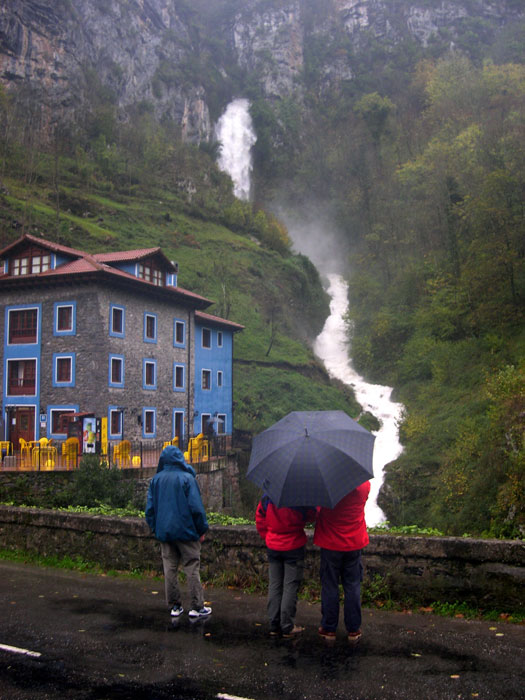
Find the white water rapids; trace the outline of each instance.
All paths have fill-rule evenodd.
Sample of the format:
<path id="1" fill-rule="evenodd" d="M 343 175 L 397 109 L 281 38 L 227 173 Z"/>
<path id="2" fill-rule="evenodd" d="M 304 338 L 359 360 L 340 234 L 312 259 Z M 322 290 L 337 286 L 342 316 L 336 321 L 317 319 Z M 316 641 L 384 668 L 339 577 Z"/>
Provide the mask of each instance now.
<path id="1" fill-rule="evenodd" d="M 371 494 L 365 510 L 367 525 L 373 526 L 385 520 L 384 514 L 377 505 L 377 496 L 383 481 L 384 466 L 398 457 L 402 450 L 398 437 L 398 424 L 403 406 L 390 400 L 392 388 L 368 383 L 353 370 L 349 355 L 350 345 L 347 326 L 344 319 L 348 306 L 348 285 L 344 278 L 333 270 L 340 269 L 341 254 L 337 245 L 333 246 L 333 239 L 320 228 L 315 232 L 313 240 L 305 241 L 305 228 L 295 227 L 290 233 L 296 249 L 308 256 L 328 280 L 327 291 L 331 299 L 330 312 L 323 329 L 314 344 L 314 352 L 321 359 L 330 375 L 351 386 L 360 405 L 379 419 L 381 426 L 376 435 L 374 450 L 374 477 L 371 481 Z M 217 123 L 216 132 L 221 145 L 219 167 L 230 175 L 234 184 L 234 193 L 239 199 L 248 200 L 250 195 L 250 176 L 252 168 L 251 149 L 256 139 L 249 113 L 249 101 L 245 99 L 235 99 L 229 105 Z"/>
<path id="2" fill-rule="evenodd" d="M 353 368 L 349 356 L 349 345 L 348 330 L 344 317 L 348 309 L 348 285 L 341 275 L 334 273 L 326 274 L 329 284 L 327 291 L 331 298 L 330 307 L 330 315 L 327 319 L 323 329 L 315 341 L 314 352 L 323 362 L 329 374 L 353 388 L 357 400 L 364 410 L 373 414 L 382 424 L 376 434 L 373 463 L 374 469 L 374 477 L 371 481 L 371 493 L 365 509 L 366 522 L 370 527 L 385 521 L 384 514 L 377 504 L 377 496 L 382 483 L 384 466 L 398 456 L 402 450 L 398 437 L 398 424 L 403 406 L 390 400 L 391 387 L 367 383 Z"/>

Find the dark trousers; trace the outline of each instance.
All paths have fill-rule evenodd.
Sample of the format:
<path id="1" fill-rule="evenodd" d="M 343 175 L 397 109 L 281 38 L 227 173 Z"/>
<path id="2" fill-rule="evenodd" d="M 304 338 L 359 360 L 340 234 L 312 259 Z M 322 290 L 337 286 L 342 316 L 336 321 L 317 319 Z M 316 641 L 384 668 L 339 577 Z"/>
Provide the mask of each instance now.
<path id="1" fill-rule="evenodd" d="M 294 628 L 297 603 L 297 595 L 303 576 L 305 547 L 292 550 L 282 551 L 268 549 L 269 575 L 269 585 L 267 609 L 271 631 L 277 631 L 281 630 L 286 634 Z"/>
<path id="2" fill-rule="evenodd" d="M 361 624 L 361 583 L 363 576 L 363 569 L 361 559 L 361 550 L 349 551 L 335 551 L 321 548 L 321 557 L 320 575 L 321 583 L 321 609 L 322 617 L 321 626 L 328 631 L 336 631 L 339 617 L 339 583 L 342 583 L 344 594 L 344 622 L 348 633 L 359 631 Z"/>

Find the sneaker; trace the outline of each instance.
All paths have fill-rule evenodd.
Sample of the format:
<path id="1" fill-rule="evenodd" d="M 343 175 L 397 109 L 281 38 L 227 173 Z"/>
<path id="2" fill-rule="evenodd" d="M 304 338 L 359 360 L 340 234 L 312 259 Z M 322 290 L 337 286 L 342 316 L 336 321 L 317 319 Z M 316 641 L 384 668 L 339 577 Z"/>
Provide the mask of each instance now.
<path id="1" fill-rule="evenodd" d="M 271 628 L 269 633 L 271 637 L 277 637 L 281 634 L 280 629 L 275 629 Z"/>
<path id="2" fill-rule="evenodd" d="M 189 616 L 195 618 L 200 617 L 204 617 L 210 615 L 212 611 L 212 607 L 203 606 L 200 610 L 195 609 L 191 609 L 188 614 Z"/>
<path id="3" fill-rule="evenodd" d="M 295 625 L 292 629 L 287 632 L 283 632 L 282 637 L 285 638 L 292 638 L 297 636 L 303 632 L 305 628 L 301 626 Z"/>
<path id="4" fill-rule="evenodd" d="M 330 631 L 326 630 L 322 627 L 318 627 L 318 634 L 323 638 L 330 641 L 335 641 L 336 637 L 336 632 L 334 631 Z"/>
<path id="5" fill-rule="evenodd" d="M 361 630 L 357 630 L 359 631 L 349 633 L 348 636 L 348 641 L 351 645 L 355 645 L 354 646 L 358 644 L 362 636 Z"/>
<path id="6" fill-rule="evenodd" d="M 183 607 L 181 606 L 174 606 L 171 611 L 170 613 L 172 617 L 179 617 L 183 612 Z"/>

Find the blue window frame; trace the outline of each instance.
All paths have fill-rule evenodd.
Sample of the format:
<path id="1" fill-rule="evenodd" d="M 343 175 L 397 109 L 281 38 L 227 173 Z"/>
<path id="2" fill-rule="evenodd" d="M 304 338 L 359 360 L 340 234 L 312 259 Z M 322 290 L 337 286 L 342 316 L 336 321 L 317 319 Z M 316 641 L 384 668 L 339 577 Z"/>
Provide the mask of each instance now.
<path id="1" fill-rule="evenodd" d="M 207 349 L 211 349 L 212 345 L 212 333 L 210 329 L 202 327 L 201 332 L 201 344 L 202 348 Z"/>
<path id="2" fill-rule="evenodd" d="M 185 391 L 185 364 L 175 363 L 173 365 L 173 390 L 177 392 L 181 392 Z"/>
<path id="3" fill-rule="evenodd" d="M 69 404 L 67 405 L 49 405 L 47 408 L 47 413 L 48 437 L 58 439 L 65 439 L 68 435 L 64 432 L 59 432 L 60 416 L 70 413 L 75 413 L 79 411 L 79 406 Z"/>
<path id="4" fill-rule="evenodd" d="M 124 338 L 125 336 L 125 308 L 122 306 L 114 304 L 110 304 L 109 317 L 109 336 L 113 337 Z"/>
<path id="5" fill-rule="evenodd" d="M 174 347 L 185 347 L 186 343 L 186 323 L 184 320 L 177 318 L 174 319 L 173 342 Z"/>
<path id="6" fill-rule="evenodd" d="M 54 307 L 53 336 L 71 336 L 76 335 L 76 302 L 72 301 L 73 302 L 55 302 Z"/>
<path id="7" fill-rule="evenodd" d="M 108 437 L 111 439 L 122 439 L 123 431 L 123 408 L 116 406 L 108 406 Z"/>
<path id="8" fill-rule="evenodd" d="M 153 407 L 143 407 L 142 412 L 142 436 L 145 438 L 156 438 L 156 409 Z"/>
<path id="9" fill-rule="evenodd" d="M 125 373 L 125 360 L 123 355 L 117 355 L 111 354 L 109 357 L 108 380 L 108 385 L 112 387 L 124 388 Z"/>
<path id="10" fill-rule="evenodd" d="M 174 436 L 178 435 L 181 441 L 182 439 L 183 441 L 185 432 L 184 429 L 184 418 L 185 414 L 184 410 L 174 409 L 173 412 L 172 435 Z"/>
<path id="11" fill-rule="evenodd" d="M 212 371 L 209 369 L 202 369 L 201 378 L 201 388 L 203 391 L 207 391 L 211 390 L 212 386 Z"/>
<path id="12" fill-rule="evenodd" d="M 75 367 L 76 353 L 61 354 L 55 353 L 53 355 L 52 384 L 55 387 L 75 387 Z"/>
<path id="13" fill-rule="evenodd" d="M 143 389 L 148 390 L 157 390 L 157 360 L 153 359 L 143 358 Z"/>
<path id="14" fill-rule="evenodd" d="M 143 336 L 144 342 L 151 343 L 157 343 L 157 314 L 149 312 L 144 312 L 144 334 Z"/>

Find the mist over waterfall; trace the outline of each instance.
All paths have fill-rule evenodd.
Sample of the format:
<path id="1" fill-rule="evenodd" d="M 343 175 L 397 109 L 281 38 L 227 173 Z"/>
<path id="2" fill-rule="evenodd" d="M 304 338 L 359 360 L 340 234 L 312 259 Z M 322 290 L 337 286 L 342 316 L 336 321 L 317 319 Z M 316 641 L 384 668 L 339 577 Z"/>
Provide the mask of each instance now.
<path id="1" fill-rule="evenodd" d="M 221 170 L 228 173 L 232 178 L 234 185 L 234 193 L 240 200 L 250 200 L 250 179 L 252 168 L 251 148 L 256 141 L 256 135 L 253 129 L 249 108 L 250 104 L 246 98 L 237 98 L 230 103 L 216 125 L 216 135 L 221 144 L 220 153 L 218 164 Z"/>

